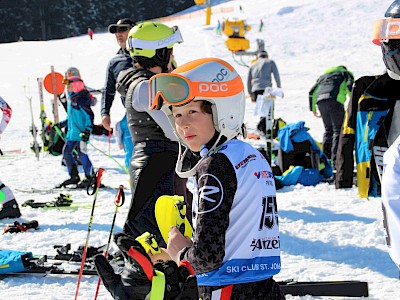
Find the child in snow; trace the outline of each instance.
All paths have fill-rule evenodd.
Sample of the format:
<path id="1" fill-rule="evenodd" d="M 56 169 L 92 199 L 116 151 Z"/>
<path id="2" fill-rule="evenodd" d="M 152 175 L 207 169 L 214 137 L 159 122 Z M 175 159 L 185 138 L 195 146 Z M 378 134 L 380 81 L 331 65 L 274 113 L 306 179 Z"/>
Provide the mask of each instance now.
<path id="1" fill-rule="evenodd" d="M 93 173 L 93 166 L 87 154 L 87 145 L 93 125 L 94 115 L 91 109 L 92 97 L 85 87 L 82 79 L 78 76 L 67 76 L 65 83 L 67 86 L 67 119 L 59 123 L 58 127 L 68 127 L 68 131 L 66 137 L 66 142 L 63 149 L 63 155 L 70 177 L 58 186 L 61 187 L 74 184 L 80 187 L 86 187 L 88 184 Z M 73 155 L 74 148 L 78 151 L 78 156 L 82 163 L 85 175 L 85 177 L 81 182 L 79 175 L 77 163 Z"/>
<path id="2" fill-rule="evenodd" d="M 198 300 L 223 299 L 248 299 L 282 300 L 286 298 L 279 286 L 271 277 L 280 272 L 280 244 L 276 192 L 272 171 L 267 161 L 260 152 L 247 143 L 236 138 L 244 131 L 245 98 L 243 82 L 233 67 L 224 61 L 216 58 L 206 58 L 193 61 L 179 67 L 171 73 L 161 73 L 154 76 L 149 81 L 150 107 L 157 110 L 162 109 L 168 118 L 181 144 L 187 150 L 180 152 L 175 171 L 182 178 L 194 177 L 193 210 L 193 239 L 183 236 L 176 227 L 171 227 L 167 247 L 163 253 L 152 256 L 153 261 L 173 259 L 178 266 L 188 260 L 196 272 L 199 293 Z M 138 269 L 126 267 L 121 276 L 115 276 L 113 269 L 104 260 L 95 265 L 107 288 L 114 297 L 122 293 L 128 298 L 135 296 L 147 288 L 149 292 L 153 293 L 150 286 L 142 287 L 136 278 L 140 278 Z M 130 242 L 120 243 L 117 235 L 117 246 L 129 249 Z M 135 251 L 131 250 L 127 257 L 135 255 Z M 196 157 L 195 161 L 189 160 L 189 156 Z M 220 81 L 214 80 L 217 75 Z"/>
<path id="3" fill-rule="evenodd" d="M 163 108 L 182 144 L 200 159 L 191 169 L 183 169 L 185 158 L 185 151 L 178 159 L 176 170 L 179 176 L 184 177 L 194 176 L 195 182 L 193 198 L 193 220 L 194 234 L 191 240 L 183 236 L 176 227 L 172 227 L 169 235 L 167 253 L 178 263 L 182 260 L 189 260 L 196 272 L 201 299 L 212 299 L 218 294 L 230 293 L 231 298 L 246 297 L 246 299 L 285 299 L 284 295 L 272 277 L 280 272 L 280 246 L 276 192 L 272 171 L 266 159 L 251 145 L 237 139 L 244 129 L 245 98 L 242 80 L 232 66 L 222 60 L 214 58 L 206 58 L 190 62 L 176 69 L 170 74 L 161 74 L 153 77 L 149 82 L 153 107 Z M 171 87 L 176 85 L 185 92 L 186 97 L 181 94 L 170 93 Z M 214 77 L 222 69 L 225 75 L 224 79 L 215 82 Z M 257 269 L 245 267 L 251 265 L 263 265 L 269 267 Z M 198 86 L 204 87 L 199 91 Z"/>

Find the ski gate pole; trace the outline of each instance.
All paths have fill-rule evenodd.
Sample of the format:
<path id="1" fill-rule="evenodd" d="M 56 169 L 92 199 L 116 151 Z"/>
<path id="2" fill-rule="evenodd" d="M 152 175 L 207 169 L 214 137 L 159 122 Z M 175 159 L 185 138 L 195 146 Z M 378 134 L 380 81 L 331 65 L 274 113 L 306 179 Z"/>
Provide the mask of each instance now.
<path id="1" fill-rule="evenodd" d="M 104 253 L 105 258 L 107 258 L 108 254 L 108 252 L 112 237 L 116 218 L 118 210 L 119 207 L 123 205 L 125 201 L 124 186 L 120 185 L 116 196 L 114 201 L 115 205 L 115 210 L 112 222 L 109 236 L 105 252 Z M 101 278 L 99 277 L 97 284 L 97 286 L 95 295 L 94 300 L 98 299 L 97 298 L 101 282 Z"/>
<path id="2" fill-rule="evenodd" d="M 100 187 L 102 174 L 105 170 L 103 168 L 99 168 L 97 172 L 95 177 L 96 179 L 96 186 L 93 194 L 94 196 L 89 223 L 88 226 L 87 236 L 82 255 L 82 259 L 78 277 L 78 279 L 75 296 L 75 300 L 78 298 L 80 283 L 82 278 L 86 257 L 89 240 L 93 219 L 94 212 L 97 196 L 98 191 Z"/>

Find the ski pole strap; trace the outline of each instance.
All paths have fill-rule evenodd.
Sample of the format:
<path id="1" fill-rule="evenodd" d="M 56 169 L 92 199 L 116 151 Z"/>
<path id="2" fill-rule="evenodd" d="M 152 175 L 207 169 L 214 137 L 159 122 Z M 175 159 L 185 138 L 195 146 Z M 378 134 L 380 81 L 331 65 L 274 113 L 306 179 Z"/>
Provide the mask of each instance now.
<path id="1" fill-rule="evenodd" d="M 166 282 L 164 273 L 161 272 L 157 270 L 155 270 L 156 274 L 156 276 L 153 276 L 151 289 L 150 300 L 162 300 L 164 299 L 165 285 Z"/>
<path id="2" fill-rule="evenodd" d="M 103 168 L 99 168 L 95 174 L 95 175 L 91 177 L 90 181 L 87 187 L 87 194 L 90 196 L 95 194 L 98 190 L 101 184 L 101 180 L 102 174 L 104 171 L 104 169 Z"/>
<path id="3" fill-rule="evenodd" d="M 120 207 L 124 204 L 125 200 L 124 187 L 123 185 L 120 185 L 118 189 L 118 191 L 114 202 L 117 207 Z"/>
<path id="4" fill-rule="evenodd" d="M 151 262 L 148 258 L 137 250 L 132 247 L 131 247 L 128 252 L 128 255 L 132 257 L 133 259 L 137 261 L 137 262 L 141 267 L 145 273 L 147 277 L 150 281 L 152 281 L 154 276 L 153 267 L 152 263 Z"/>

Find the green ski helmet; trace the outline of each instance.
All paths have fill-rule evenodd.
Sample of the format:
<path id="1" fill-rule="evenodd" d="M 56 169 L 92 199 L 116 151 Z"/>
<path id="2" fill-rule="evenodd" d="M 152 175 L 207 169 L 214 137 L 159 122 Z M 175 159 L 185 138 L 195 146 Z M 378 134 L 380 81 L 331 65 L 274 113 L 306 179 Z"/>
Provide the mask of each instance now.
<path id="1" fill-rule="evenodd" d="M 173 46 L 177 43 L 182 43 L 183 41 L 179 28 L 175 26 L 171 28 L 159 22 L 145 22 L 136 25 L 130 30 L 126 44 L 128 44 L 126 48 L 129 52 L 134 61 L 142 65 L 146 65 L 151 67 L 158 66 L 162 67 L 163 72 L 167 71 L 167 67 Z"/>

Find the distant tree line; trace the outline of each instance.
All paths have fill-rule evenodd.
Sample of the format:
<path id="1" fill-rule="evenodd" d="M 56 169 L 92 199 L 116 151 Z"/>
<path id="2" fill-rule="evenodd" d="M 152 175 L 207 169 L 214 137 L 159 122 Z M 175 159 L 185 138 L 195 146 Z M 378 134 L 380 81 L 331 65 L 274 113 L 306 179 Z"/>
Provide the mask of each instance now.
<path id="1" fill-rule="evenodd" d="M 65 0 L 0 0 L 0 43 L 16 41 L 22 38 L 24 40 L 48 40 L 79 35 L 87 33 L 87 29 L 91 28 L 96 32 L 105 30 L 109 24 L 114 23 L 121 18 L 128 17 L 136 21 L 147 20 L 170 15 L 177 12 L 181 11 L 194 5 L 194 0 L 83 0 L 79 1 Z"/>

